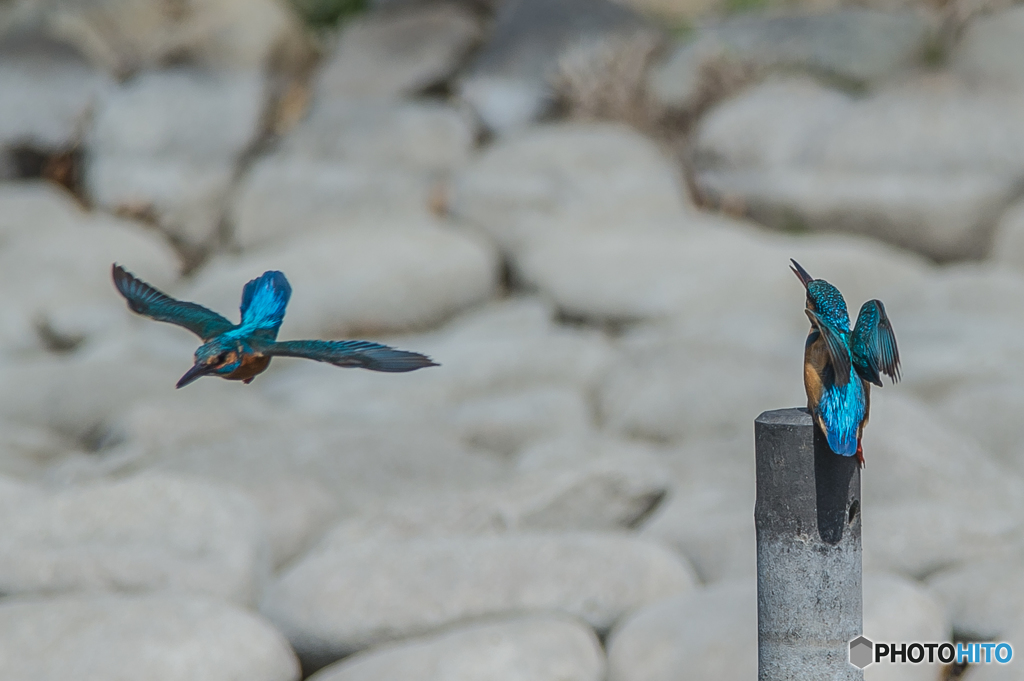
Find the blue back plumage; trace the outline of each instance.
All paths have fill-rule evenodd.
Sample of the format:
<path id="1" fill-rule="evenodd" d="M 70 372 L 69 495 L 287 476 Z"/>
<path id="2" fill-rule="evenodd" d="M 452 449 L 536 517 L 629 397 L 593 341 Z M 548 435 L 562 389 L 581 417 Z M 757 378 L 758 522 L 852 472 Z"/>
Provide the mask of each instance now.
<path id="1" fill-rule="evenodd" d="M 851 456 L 856 453 L 858 445 L 858 430 L 866 415 L 867 398 L 863 384 L 851 368 L 851 375 L 846 383 L 840 386 L 835 380 L 824 386 L 817 410 L 825 426 L 825 433 L 830 447 L 835 453 L 845 456 Z"/>
<path id="2" fill-rule="evenodd" d="M 241 321 L 237 331 L 239 335 L 255 336 L 265 340 L 275 340 L 284 317 L 291 293 L 291 288 L 283 273 L 279 271 L 268 271 L 259 277 L 247 283 L 244 288 L 240 307 Z"/>
<path id="3" fill-rule="evenodd" d="M 837 331 L 849 332 L 850 322 L 846 302 L 839 290 L 831 284 L 821 279 L 814 279 L 807 284 L 807 295 L 820 319 L 830 325 Z"/>

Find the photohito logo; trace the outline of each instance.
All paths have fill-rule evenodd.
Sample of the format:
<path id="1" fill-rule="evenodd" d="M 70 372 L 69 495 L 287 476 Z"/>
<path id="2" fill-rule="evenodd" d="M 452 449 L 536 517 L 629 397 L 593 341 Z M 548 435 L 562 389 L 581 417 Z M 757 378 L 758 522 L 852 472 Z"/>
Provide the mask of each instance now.
<path id="1" fill-rule="evenodd" d="M 993 663 L 1005 664 L 1010 662 L 1013 656 L 1012 646 L 1008 643 L 948 643 L 875 643 L 863 636 L 850 640 L 849 662 L 853 665 L 862 669 L 873 663 L 908 663 L 912 664 L 937 662 L 945 664 L 956 663 L 984 664 Z"/>

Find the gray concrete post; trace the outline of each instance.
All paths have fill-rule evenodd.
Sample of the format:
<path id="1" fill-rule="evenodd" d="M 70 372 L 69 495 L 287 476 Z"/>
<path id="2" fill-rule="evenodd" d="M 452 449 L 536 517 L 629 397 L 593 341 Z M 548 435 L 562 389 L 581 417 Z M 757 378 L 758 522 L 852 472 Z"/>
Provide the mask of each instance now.
<path id="1" fill-rule="evenodd" d="M 862 634 L 862 590 L 860 474 L 855 458 L 835 455 L 805 409 L 764 411 L 755 421 L 756 477 L 755 519 L 757 550 L 759 681 L 863 681 L 863 672 L 848 662 L 849 641 Z"/>

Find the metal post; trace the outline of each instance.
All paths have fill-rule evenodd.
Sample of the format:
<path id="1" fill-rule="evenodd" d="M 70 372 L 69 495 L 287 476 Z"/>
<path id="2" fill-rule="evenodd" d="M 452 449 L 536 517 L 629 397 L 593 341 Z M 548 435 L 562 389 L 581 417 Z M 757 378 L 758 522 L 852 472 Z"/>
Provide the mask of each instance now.
<path id="1" fill-rule="evenodd" d="M 860 472 L 854 458 L 835 455 L 805 409 L 795 408 L 763 412 L 755 421 L 756 470 L 755 520 L 757 549 L 759 681 L 863 681 L 863 672 L 848 662 L 849 641 L 862 634 L 862 590 Z"/>

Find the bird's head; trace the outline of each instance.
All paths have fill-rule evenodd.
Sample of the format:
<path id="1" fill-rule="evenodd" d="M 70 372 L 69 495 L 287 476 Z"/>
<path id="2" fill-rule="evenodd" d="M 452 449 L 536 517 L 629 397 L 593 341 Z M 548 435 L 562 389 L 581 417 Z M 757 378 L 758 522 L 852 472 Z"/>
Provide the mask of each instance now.
<path id="1" fill-rule="evenodd" d="M 177 389 L 183 387 L 203 376 L 212 374 L 221 375 L 227 375 L 233 372 L 241 365 L 246 348 L 240 341 L 233 339 L 216 338 L 200 346 L 195 353 L 195 359 L 193 367 L 183 375 L 176 385 Z"/>
<path id="2" fill-rule="evenodd" d="M 820 319 L 828 323 L 839 331 L 849 331 L 849 317 L 845 300 L 837 288 L 823 279 L 814 279 L 795 260 L 791 260 L 792 270 L 805 286 L 806 292 L 806 309 L 814 314 Z"/>

